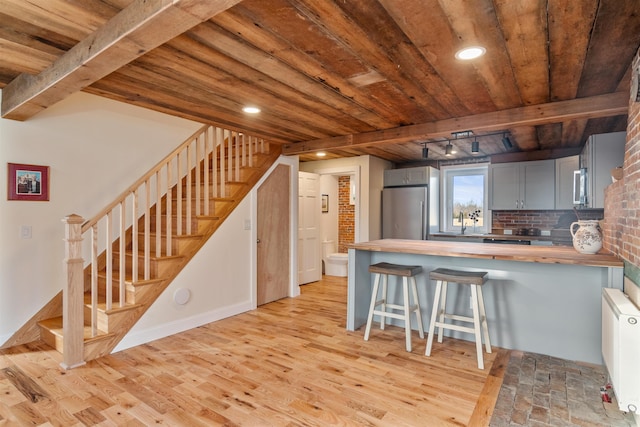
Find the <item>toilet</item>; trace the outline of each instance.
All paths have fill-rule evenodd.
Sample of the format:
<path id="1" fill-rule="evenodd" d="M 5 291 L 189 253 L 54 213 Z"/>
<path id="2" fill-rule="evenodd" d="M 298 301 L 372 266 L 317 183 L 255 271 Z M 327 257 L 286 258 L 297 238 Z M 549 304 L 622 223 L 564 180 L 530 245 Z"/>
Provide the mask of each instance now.
<path id="1" fill-rule="evenodd" d="M 348 259 L 348 253 L 337 253 L 334 241 L 323 241 L 323 255 L 324 271 L 325 275 L 331 276 L 346 277 L 348 273 L 347 267 Z"/>

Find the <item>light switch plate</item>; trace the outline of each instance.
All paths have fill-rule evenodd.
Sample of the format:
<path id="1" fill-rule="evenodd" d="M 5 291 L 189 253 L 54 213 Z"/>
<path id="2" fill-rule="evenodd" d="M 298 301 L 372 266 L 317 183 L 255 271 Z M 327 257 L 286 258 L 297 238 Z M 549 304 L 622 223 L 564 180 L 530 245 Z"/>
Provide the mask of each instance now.
<path id="1" fill-rule="evenodd" d="M 23 239 L 31 239 L 32 237 L 32 227 L 27 225 L 22 225 L 20 228 L 20 238 Z"/>

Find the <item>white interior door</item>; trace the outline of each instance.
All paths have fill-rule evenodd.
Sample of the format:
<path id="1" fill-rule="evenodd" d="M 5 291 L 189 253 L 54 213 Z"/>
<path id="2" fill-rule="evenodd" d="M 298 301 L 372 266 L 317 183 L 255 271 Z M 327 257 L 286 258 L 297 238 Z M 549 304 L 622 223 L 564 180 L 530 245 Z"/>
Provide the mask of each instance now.
<path id="1" fill-rule="evenodd" d="M 320 221 L 321 209 L 320 186 L 320 175 L 306 172 L 299 172 L 299 193 L 298 198 L 299 202 L 298 211 L 298 280 L 299 284 L 304 284 L 320 280 L 322 276 L 321 261 L 322 249 L 320 235 Z"/>

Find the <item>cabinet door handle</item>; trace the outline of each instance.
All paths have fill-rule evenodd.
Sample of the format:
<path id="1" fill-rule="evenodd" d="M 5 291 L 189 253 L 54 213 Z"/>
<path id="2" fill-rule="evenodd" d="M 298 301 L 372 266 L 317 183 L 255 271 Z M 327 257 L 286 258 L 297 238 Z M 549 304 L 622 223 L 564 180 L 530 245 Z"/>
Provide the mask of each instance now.
<path id="1" fill-rule="evenodd" d="M 524 200 L 521 200 L 521 209 L 524 209 L 525 208 L 525 204 Z"/>
<path id="2" fill-rule="evenodd" d="M 519 200 L 516 200 L 516 209 L 520 208 L 519 207 Z"/>

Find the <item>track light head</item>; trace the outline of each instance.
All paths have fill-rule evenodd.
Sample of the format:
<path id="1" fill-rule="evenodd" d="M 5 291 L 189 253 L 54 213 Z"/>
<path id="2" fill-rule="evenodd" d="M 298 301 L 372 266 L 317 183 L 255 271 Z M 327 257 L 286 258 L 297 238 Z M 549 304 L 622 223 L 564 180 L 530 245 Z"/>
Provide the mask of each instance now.
<path id="1" fill-rule="evenodd" d="M 427 159 L 428 157 L 429 150 L 426 146 L 426 142 L 423 146 L 422 151 L 422 157 L 423 159 Z"/>
<path id="2" fill-rule="evenodd" d="M 452 142 L 449 142 L 446 147 L 445 150 L 445 156 L 449 157 L 453 155 L 455 152 L 451 143 Z"/>
<path id="3" fill-rule="evenodd" d="M 471 153 L 472 155 L 476 155 L 480 154 L 479 151 L 479 143 L 476 138 L 473 142 L 472 140 L 471 149 Z"/>

